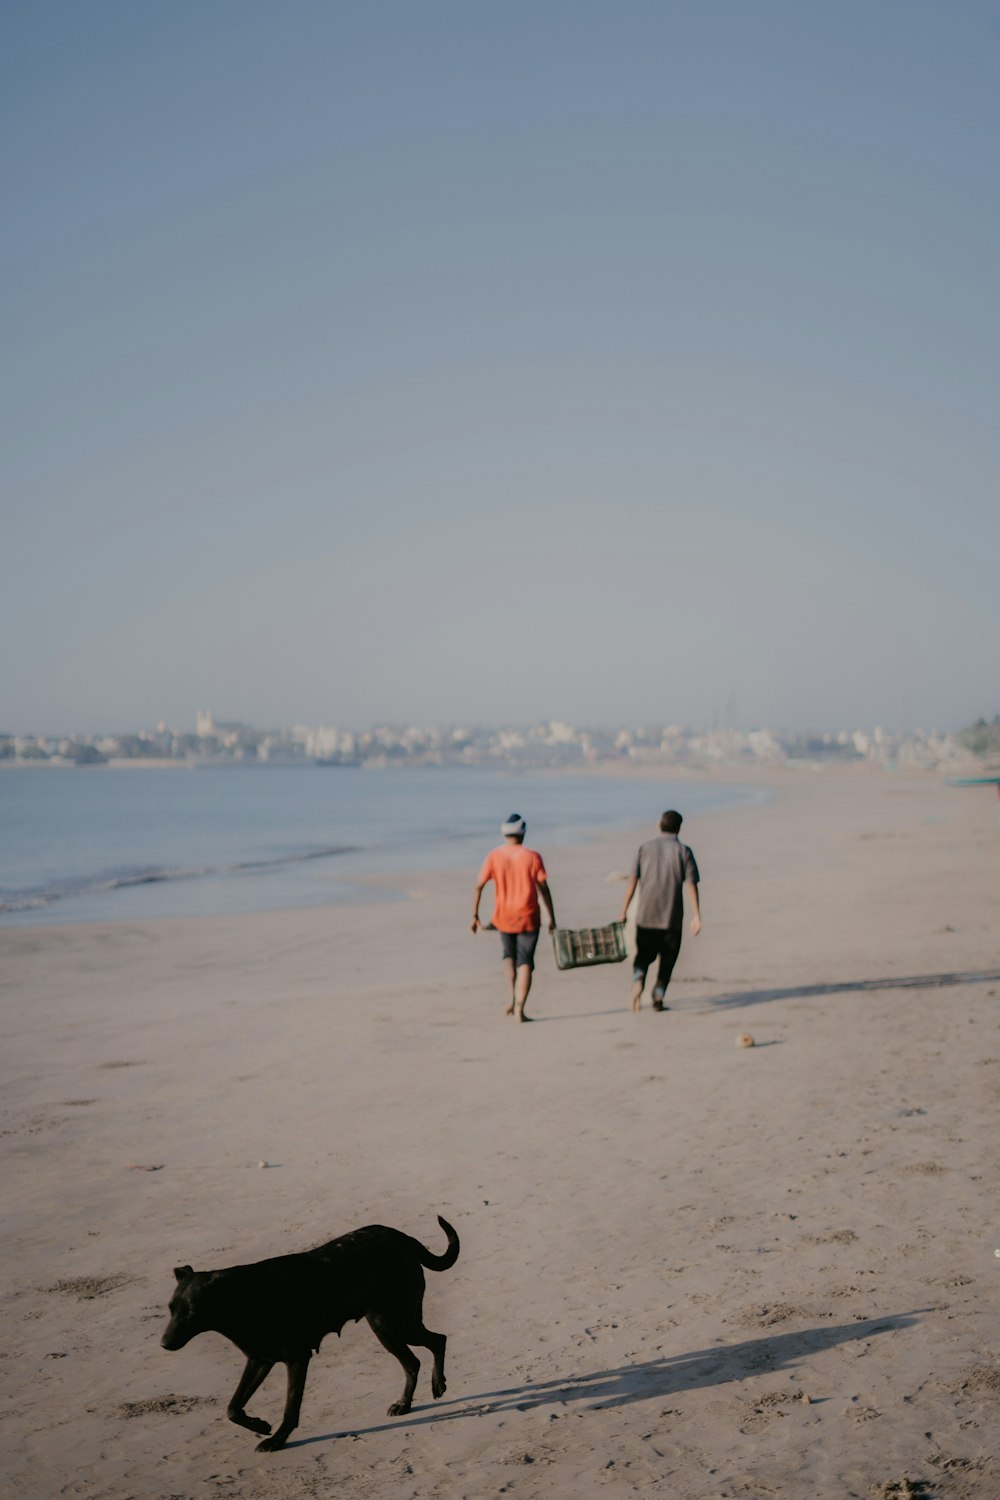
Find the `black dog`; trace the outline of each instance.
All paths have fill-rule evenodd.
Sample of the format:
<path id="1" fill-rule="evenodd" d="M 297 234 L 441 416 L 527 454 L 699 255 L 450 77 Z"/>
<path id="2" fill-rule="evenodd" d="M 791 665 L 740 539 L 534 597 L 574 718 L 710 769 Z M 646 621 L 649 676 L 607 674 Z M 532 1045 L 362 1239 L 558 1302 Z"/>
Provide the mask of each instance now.
<path id="1" fill-rule="evenodd" d="M 426 1330 L 421 1319 L 425 1281 L 421 1266 L 440 1272 L 453 1266 L 459 1254 L 459 1238 L 451 1225 L 437 1216 L 449 1242 L 445 1254 L 435 1256 L 414 1239 L 394 1229 L 378 1225 L 363 1227 L 310 1251 L 213 1271 L 195 1272 L 189 1265 L 174 1269 L 178 1284 L 170 1304 L 170 1322 L 160 1342 L 165 1349 L 178 1350 L 203 1331 L 219 1331 L 247 1355 L 247 1364 L 226 1412 L 230 1420 L 257 1433 L 271 1433 L 270 1424 L 246 1414 L 244 1407 L 277 1361 L 287 1365 L 287 1399 L 279 1429 L 257 1445 L 260 1452 L 281 1449 L 297 1425 L 310 1357 L 328 1332 L 340 1333 L 345 1323 L 365 1317 L 382 1345 L 400 1361 L 406 1376 L 402 1398 L 387 1409 L 390 1416 L 409 1412 L 420 1366 L 409 1344 L 430 1349 L 433 1356 L 432 1393 L 438 1399 L 446 1390 L 444 1372 L 445 1336 Z"/>

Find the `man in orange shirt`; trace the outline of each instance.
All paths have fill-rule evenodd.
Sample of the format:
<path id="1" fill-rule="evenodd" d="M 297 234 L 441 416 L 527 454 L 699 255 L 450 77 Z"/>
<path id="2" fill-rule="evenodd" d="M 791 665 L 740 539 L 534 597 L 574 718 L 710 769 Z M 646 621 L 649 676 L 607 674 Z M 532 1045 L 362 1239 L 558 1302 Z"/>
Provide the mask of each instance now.
<path id="1" fill-rule="evenodd" d="M 479 906 L 483 889 L 492 879 L 495 887 L 494 913 L 491 925 L 501 933 L 504 971 L 510 987 L 510 1001 L 506 1013 L 521 1022 L 531 1020 L 523 1011 L 531 987 L 535 949 L 540 927 L 539 894 L 547 910 L 551 932 L 556 925 L 553 903 L 541 855 L 523 846 L 526 827 L 524 819 L 514 812 L 501 827 L 506 843 L 490 852 L 481 869 L 475 889 L 471 930 L 474 934 L 480 929 Z"/>

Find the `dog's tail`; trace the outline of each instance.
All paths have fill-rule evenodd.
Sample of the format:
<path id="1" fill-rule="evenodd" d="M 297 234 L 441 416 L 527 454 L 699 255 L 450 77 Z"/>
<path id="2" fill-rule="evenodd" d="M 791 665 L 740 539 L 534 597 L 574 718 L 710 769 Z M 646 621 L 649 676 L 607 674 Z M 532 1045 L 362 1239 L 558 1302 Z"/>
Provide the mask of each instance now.
<path id="1" fill-rule="evenodd" d="M 434 1271 L 445 1271 L 455 1264 L 459 1254 L 460 1245 L 459 1238 L 455 1230 L 444 1218 L 439 1215 L 438 1222 L 448 1238 L 448 1248 L 444 1254 L 436 1255 L 430 1252 L 418 1241 L 419 1258 L 423 1266 Z"/>

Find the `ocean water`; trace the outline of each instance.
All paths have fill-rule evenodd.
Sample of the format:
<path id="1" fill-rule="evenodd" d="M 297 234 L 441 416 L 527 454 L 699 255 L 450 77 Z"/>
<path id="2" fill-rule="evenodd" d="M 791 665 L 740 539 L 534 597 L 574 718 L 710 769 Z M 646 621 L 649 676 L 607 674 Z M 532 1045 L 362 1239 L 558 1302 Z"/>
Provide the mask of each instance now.
<path id="1" fill-rule="evenodd" d="M 0 772 L 0 925 L 136 920 L 294 908 L 347 900 L 403 899 L 402 892 L 361 886 L 358 877 L 466 866 L 472 883 L 484 853 L 500 841 L 499 824 L 515 809 L 528 820 L 528 843 L 542 848 L 576 843 L 610 829 L 643 823 L 652 828 L 663 807 L 678 806 L 686 815 L 760 799 L 755 788 L 458 768 L 363 768 L 303 767 L 234 767 L 192 770 L 12 769 Z"/>

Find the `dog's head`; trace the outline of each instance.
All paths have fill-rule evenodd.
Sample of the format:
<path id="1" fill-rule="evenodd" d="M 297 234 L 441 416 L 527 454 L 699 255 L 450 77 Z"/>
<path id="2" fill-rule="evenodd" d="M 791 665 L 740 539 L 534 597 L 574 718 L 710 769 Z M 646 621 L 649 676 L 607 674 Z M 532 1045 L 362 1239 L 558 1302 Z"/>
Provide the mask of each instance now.
<path id="1" fill-rule="evenodd" d="M 195 1272 L 191 1266 L 182 1266 L 174 1269 L 177 1285 L 169 1304 L 170 1320 L 161 1340 L 162 1347 L 170 1351 L 182 1349 L 195 1335 L 212 1328 L 210 1287 L 215 1278 L 213 1272 Z"/>

